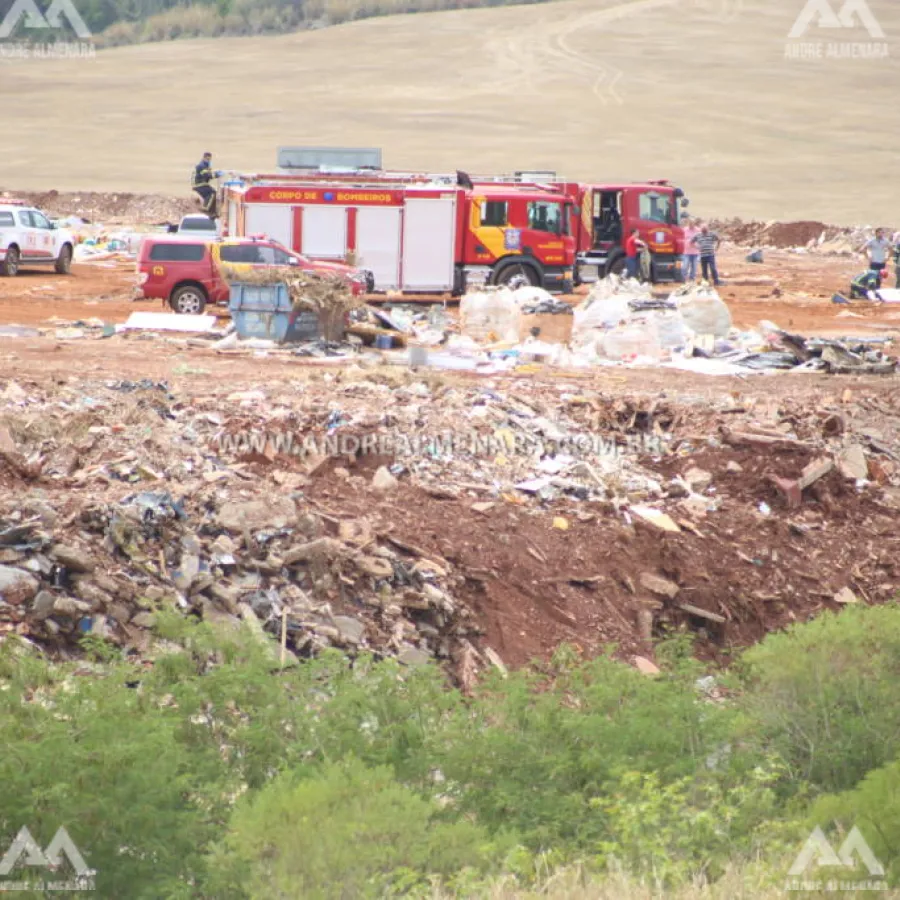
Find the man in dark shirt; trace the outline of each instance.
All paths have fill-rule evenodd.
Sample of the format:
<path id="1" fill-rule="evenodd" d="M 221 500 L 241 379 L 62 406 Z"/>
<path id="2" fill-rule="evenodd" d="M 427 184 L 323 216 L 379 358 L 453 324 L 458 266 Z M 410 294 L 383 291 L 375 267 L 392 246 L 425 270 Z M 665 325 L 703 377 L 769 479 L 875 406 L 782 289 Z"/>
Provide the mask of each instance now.
<path id="1" fill-rule="evenodd" d="M 211 169 L 212 156 L 211 152 L 206 152 L 199 164 L 195 167 L 192 178 L 192 189 L 201 199 L 201 209 L 212 218 L 216 218 L 216 191 L 211 182 L 222 174 Z"/>

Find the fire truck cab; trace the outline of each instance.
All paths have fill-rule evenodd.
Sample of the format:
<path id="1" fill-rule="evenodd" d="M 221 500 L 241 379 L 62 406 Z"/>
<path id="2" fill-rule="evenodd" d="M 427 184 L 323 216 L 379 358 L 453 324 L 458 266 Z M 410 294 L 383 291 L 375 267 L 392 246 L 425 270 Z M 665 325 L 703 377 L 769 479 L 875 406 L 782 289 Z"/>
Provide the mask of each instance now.
<path id="1" fill-rule="evenodd" d="M 595 281 L 611 273 L 620 273 L 625 267 L 624 242 L 632 229 L 637 228 L 652 255 L 653 282 L 681 281 L 681 257 L 684 251 L 683 231 L 681 225 L 681 202 L 684 192 L 663 180 L 633 184 L 567 184 L 564 189 L 571 196 L 576 197 L 580 212 L 577 233 L 576 283 L 586 283 Z"/>
<path id="2" fill-rule="evenodd" d="M 549 290 L 569 292 L 572 285 L 574 257 L 574 238 L 571 231 L 573 202 L 557 191 L 537 190 L 512 190 L 508 187 L 482 186 L 467 192 L 467 211 L 461 237 L 464 244 L 462 269 L 465 279 L 464 287 L 476 283 L 486 283 L 514 288 L 529 285 L 541 286 Z"/>
<path id="3" fill-rule="evenodd" d="M 652 259 L 652 280 L 656 282 L 681 281 L 681 259 L 684 249 L 681 208 L 688 204 L 683 191 L 664 180 L 635 183 L 583 183 L 566 181 L 551 171 L 519 171 L 511 175 L 478 177 L 475 184 L 511 184 L 559 190 L 572 200 L 574 216 L 571 228 L 576 243 L 575 284 L 594 282 L 612 273 L 620 274 L 625 268 L 625 241 L 632 229 L 637 228 L 643 241 L 648 245 Z"/>

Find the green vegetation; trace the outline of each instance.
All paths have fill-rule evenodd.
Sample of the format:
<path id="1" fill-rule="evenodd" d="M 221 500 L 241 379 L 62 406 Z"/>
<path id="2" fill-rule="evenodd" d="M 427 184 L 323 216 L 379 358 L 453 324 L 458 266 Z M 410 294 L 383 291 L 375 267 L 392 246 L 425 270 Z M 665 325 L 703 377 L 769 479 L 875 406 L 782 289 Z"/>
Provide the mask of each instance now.
<path id="1" fill-rule="evenodd" d="M 10 637 L 0 647 L 0 721 L 5 745 L 0 760 L 0 842 L 5 848 L 24 824 L 43 848 L 63 825 L 97 873 L 97 896 L 142 898 L 442 898 L 607 897 L 625 900 L 663 896 L 688 900 L 780 896 L 791 864 L 815 824 L 823 827 L 837 849 L 854 824 L 862 831 L 893 883 L 900 883 L 900 762 L 897 758 L 899 714 L 890 696 L 900 662 L 900 609 L 858 607 L 773 636 L 743 655 L 711 699 L 701 666 L 686 655 L 684 638 L 660 648 L 664 675 L 651 679 L 607 657 L 585 662 L 568 649 L 529 671 L 491 676 L 469 698 L 448 687 L 437 668 L 405 669 L 390 661 L 349 660 L 336 653 L 282 671 L 254 635 L 188 623 L 175 613 L 161 614 L 157 632 L 166 642 L 151 670 L 121 659 L 95 638 L 86 643 L 91 662 L 55 666 Z M 867 871 L 815 869 L 808 877 L 863 881 Z"/>
<path id="2" fill-rule="evenodd" d="M 216 37 L 224 35 L 247 35 L 274 34 L 338 24 L 359 19 L 388 15 L 533 3 L 548 0 L 78 0 L 77 7 L 83 19 L 101 44 L 110 46 L 193 37 Z M 0 0 L 0 20 L 12 4 L 14 0 Z"/>

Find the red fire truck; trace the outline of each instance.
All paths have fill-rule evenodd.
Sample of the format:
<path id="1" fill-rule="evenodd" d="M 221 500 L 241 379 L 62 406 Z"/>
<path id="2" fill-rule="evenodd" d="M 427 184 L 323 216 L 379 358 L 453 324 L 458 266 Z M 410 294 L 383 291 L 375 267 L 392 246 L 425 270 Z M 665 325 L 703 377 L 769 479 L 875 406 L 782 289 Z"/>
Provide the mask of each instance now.
<path id="1" fill-rule="evenodd" d="M 611 273 L 621 274 L 625 266 L 624 243 L 633 228 L 637 228 L 651 252 L 653 282 L 681 281 L 681 258 L 684 252 L 684 237 L 681 225 L 681 206 L 688 206 L 683 191 L 664 180 L 635 183 L 580 183 L 561 180 L 552 172 L 518 172 L 512 175 L 474 179 L 476 183 L 503 184 L 543 184 L 560 190 L 570 198 L 577 217 L 571 229 L 576 239 L 575 284 L 593 282 Z"/>
<path id="2" fill-rule="evenodd" d="M 571 292 L 575 258 L 574 200 L 557 186 L 527 184 L 474 184 L 462 173 L 444 178 L 357 169 L 350 171 L 310 171 L 241 176 L 225 185 L 222 205 L 229 236 L 247 236 L 261 233 L 314 260 L 345 260 L 352 252 L 356 264 L 374 273 L 376 291 L 400 291 L 408 293 L 463 292 L 470 286 L 482 284 L 520 286 L 529 284 L 560 292 Z"/>

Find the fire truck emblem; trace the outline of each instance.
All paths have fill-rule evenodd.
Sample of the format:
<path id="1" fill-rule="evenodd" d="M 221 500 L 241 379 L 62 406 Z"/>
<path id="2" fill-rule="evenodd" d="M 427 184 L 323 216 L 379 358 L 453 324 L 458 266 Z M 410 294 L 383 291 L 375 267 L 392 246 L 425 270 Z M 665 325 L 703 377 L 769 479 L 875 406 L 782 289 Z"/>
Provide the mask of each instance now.
<path id="1" fill-rule="evenodd" d="M 521 250 L 521 231 L 517 229 L 508 229 L 505 233 L 504 246 L 505 250 L 510 251 Z"/>

